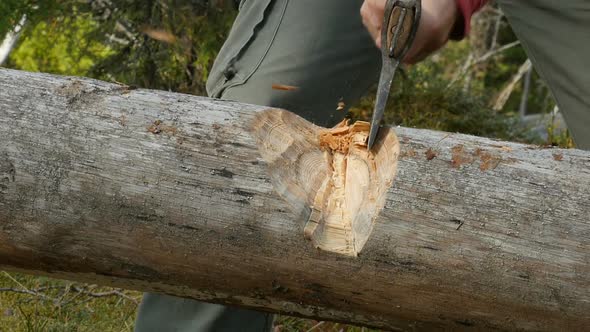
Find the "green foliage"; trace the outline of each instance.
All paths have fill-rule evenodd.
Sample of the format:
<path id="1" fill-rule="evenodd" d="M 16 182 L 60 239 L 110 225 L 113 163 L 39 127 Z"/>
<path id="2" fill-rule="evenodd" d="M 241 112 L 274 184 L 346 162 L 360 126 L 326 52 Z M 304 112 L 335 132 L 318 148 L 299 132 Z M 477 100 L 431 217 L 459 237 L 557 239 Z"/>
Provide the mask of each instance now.
<path id="1" fill-rule="evenodd" d="M 32 7 L 27 1 L 15 0 L 4 0 L 0 2 L 0 36 L 5 36 L 8 32 L 12 31 L 24 15 L 31 16 Z"/>
<path id="2" fill-rule="evenodd" d="M 513 131 L 515 123 L 511 117 L 504 114 L 495 112 L 486 106 L 486 95 L 465 92 L 462 88 L 456 85 L 449 86 L 449 82 L 436 75 L 432 75 L 434 65 L 427 62 L 419 65 L 413 70 L 408 73 L 406 80 L 400 81 L 390 98 L 394 112 L 387 113 L 386 120 L 409 127 L 419 127 L 452 132 L 459 132 L 468 134 L 512 140 L 518 138 Z"/>
<path id="3" fill-rule="evenodd" d="M 388 104 L 384 118 L 384 123 L 404 126 L 462 133 L 515 141 L 534 141 L 534 137 L 526 134 L 526 129 L 519 125 L 513 113 L 495 112 L 488 106 L 489 95 L 482 90 L 466 91 L 458 84 L 451 84 L 450 79 L 457 69 L 454 59 L 466 50 L 464 42 L 450 46 L 442 55 L 426 61 L 410 68 L 396 80 L 390 94 Z M 351 112 L 359 119 L 367 120 L 372 112 L 374 103 L 374 92 L 363 99 Z"/>
<path id="4" fill-rule="evenodd" d="M 20 21 L 23 16 L 26 16 L 28 21 L 33 22 L 33 26 L 42 21 L 47 20 L 53 17 L 65 17 L 75 13 L 73 9 L 86 7 L 83 2 L 72 0 L 55 0 L 51 1 L 39 0 L 2 0 L 0 3 L 0 36 L 4 36 L 7 32 L 12 31 L 15 26 Z"/>
<path id="5" fill-rule="evenodd" d="M 31 332 L 104 331 L 132 331 L 133 322 L 135 317 L 136 303 L 139 299 L 141 293 L 128 291 L 114 292 L 111 288 L 93 286 L 42 277 L 36 277 L 4 272 L 0 272 L 0 331 Z"/>
<path id="6" fill-rule="evenodd" d="M 42 277 L 37 277 L 0 271 L 0 331 L 23 332 L 93 332 L 97 331 L 106 332 L 132 331 L 138 302 L 141 297 L 141 293 L 132 291 L 119 291 L 115 294 L 111 288 L 70 282 Z M 375 330 L 328 322 L 321 322 L 285 316 L 277 316 L 275 323 L 275 331 L 290 332 L 306 331 L 314 327 L 314 331 L 320 332 L 325 331 L 370 332 Z"/>
<path id="7" fill-rule="evenodd" d="M 0 2 L 0 37 L 5 35 L 14 28 L 20 20 L 24 12 L 23 1 L 17 0 L 4 0 Z"/>
<path id="8" fill-rule="evenodd" d="M 159 1 L 146 5 L 142 3 L 135 6 L 130 5 L 125 12 L 118 13 L 106 23 L 102 25 L 105 35 L 109 30 L 116 31 L 115 35 L 127 43 L 119 42 L 112 46 L 116 51 L 94 67 L 88 74 L 93 77 L 114 80 L 147 88 L 168 90 L 202 95 L 206 94 L 205 87 L 208 71 L 223 42 L 236 14 L 234 9 L 226 5 L 204 7 L 191 5 L 187 3 L 170 1 Z M 173 42 L 154 39 L 140 31 L 152 30 L 164 32 L 174 37 Z M 120 30 L 126 30 L 123 34 Z"/>
<path id="9" fill-rule="evenodd" d="M 574 148 L 575 146 L 573 138 L 568 130 L 561 130 L 562 127 L 558 119 L 555 118 L 555 114 L 552 114 L 551 120 L 546 126 L 548 138 L 546 144 L 551 146 L 555 146 L 565 148 Z"/>
<path id="10" fill-rule="evenodd" d="M 16 68 L 29 71 L 40 71 L 58 74 L 83 76 L 99 61 L 112 53 L 109 47 L 98 41 L 86 38 L 88 34 L 94 31 L 99 24 L 87 14 L 81 14 L 71 17 L 67 17 L 51 22 L 42 21 L 28 31 L 22 40 L 19 46 L 11 55 L 12 65 Z"/>
<path id="11" fill-rule="evenodd" d="M 27 15 L 27 28 L 17 49 L 11 54 L 9 66 L 17 69 L 86 76 L 107 80 L 111 80 L 147 88 L 162 89 L 203 95 L 209 69 L 223 42 L 236 14 L 234 7 L 221 1 L 216 5 L 199 5 L 197 1 L 129 1 L 116 3 L 117 7 L 106 1 L 95 1 L 81 2 L 72 0 L 52 1 L 9 1 L 0 5 L 0 33 L 10 30 L 23 15 Z M 155 30 L 167 33 L 174 37 L 173 41 L 158 40 L 146 34 L 145 30 Z"/>

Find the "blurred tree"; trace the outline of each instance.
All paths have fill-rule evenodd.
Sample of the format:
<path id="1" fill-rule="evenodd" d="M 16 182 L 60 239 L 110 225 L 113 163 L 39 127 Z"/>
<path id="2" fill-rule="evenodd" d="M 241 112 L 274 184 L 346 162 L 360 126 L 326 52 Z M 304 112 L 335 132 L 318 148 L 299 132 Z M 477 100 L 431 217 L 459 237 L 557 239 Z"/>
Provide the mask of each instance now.
<path id="1" fill-rule="evenodd" d="M 109 55 L 112 51 L 109 47 L 96 40 L 86 38 L 86 35 L 96 29 L 97 23 L 87 14 L 79 14 L 61 19 L 57 22 L 42 21 L 29 28 L 25 37 L 17 48 L 11 55 L 11 62 L 14 66 L 24 70 L 33 71 L 40 71 L 59 74 L 76 75 L 85 76 L 96 62 Z"/>
<path id="2" fill-rule="evenodd" d="M 0 4 L 0 37 L 4 35 L 14 27 L 24 14 L 29 18 L 23 33 L 24 38 L 10 58 L 8 66 L 20 69 L 87 76 L 150 88 L 205 95 L 205 83 L 209 68 L 223 42 L 236 14 L 234 1 L 175 0 L 148 1 L 68 0 L 28 1 L 6 0 Z"/>
<path id="3" fill-rule="evenodd" d="M 236 14 L 233 2 L 227 1 L 189 1 L 169 0 L 167 1 L 128 1 L 125 7 L 117 8 L 103 7 L 98 11 L 104 18 L 100 29 L 116 45 L 115 52 L 92 68 L 89 74 L 95 77 L 115 80 L 148 88 L 160 89 L 205 95 L 205 84 L 209 69 L 229 30 Z"/>
<path id="4" fill-rule="evenodd" d="M 403 78 L 396 81 L 389 98 L 388 106 L 384 118 L 385 123 L 410 127 L 414 127 L 469 134 L 515 141 L 531 141 L 533 137 L 528 136 L 525 128 L 518 124 L 517 118 L 494 112 L 487 106 L 485 96 L 464 91 L 460 85 L 449 85 L 449 81 L 445 79 L 443 73 L 447 69 L 440 62 L 428 61 L 416 66 L 405 74 Z M 361 101 L 359 105 L 351 110 L 356 118 L 368 120 L 371 112 L 373 111 L 374 96 L 370 95 Z"/>

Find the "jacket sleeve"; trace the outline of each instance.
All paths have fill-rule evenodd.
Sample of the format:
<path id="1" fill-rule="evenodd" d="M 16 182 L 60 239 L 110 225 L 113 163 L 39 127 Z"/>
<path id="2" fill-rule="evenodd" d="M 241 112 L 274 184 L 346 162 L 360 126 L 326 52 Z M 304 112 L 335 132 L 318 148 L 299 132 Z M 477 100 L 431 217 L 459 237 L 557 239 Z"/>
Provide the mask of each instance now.
<path id="1" fill-rule="evenodd" d="M 489 0 L 456 0 L 460 15 L 459 19 L 451 35 L 451 39 L 456 40 L 462 39 L 467 36 L 470 30 L 471 18 L 475 12 L 482 8 Z"/>

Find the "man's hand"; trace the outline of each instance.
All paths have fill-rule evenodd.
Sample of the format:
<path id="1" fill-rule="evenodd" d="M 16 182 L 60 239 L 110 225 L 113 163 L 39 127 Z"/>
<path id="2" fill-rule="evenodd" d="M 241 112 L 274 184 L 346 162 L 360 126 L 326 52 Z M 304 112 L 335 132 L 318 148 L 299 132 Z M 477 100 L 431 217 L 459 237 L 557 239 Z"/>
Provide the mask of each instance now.
<path id="1" fill-rule="evenodd" d="M 446 44 L 455 25 L 460 16 L 459 10 L 455 0 L 422 0 L 422 15 L 414 43 L 404 59 L 404 63 L 415 63 L 420 61 Z M 381 47 L 381 27 L 383 22 L 386 0 L 365 0 L 361 8 L 361 14 L 364 24 L 375 41 L 377 46 Z"/>

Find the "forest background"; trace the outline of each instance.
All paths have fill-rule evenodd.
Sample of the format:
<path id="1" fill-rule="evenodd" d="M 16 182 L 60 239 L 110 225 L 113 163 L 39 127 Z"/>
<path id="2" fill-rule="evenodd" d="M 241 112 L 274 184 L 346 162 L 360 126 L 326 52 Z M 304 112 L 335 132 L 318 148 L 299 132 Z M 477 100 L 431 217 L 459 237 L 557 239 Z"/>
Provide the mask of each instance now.
<path id="1" fill-rule="evenodd" d="M 165 90 L 206 96 L 205 84 L 210 68 L 237 14 L 235 1 L 227 0 L 46 0 L 1 0 L 0 8 L 0 66 L 22 70 L 88 77 L 145 88 Z M 545 82 L 538 76 L 498 6 L 492 1 L 474 18 L 472 31 L 468 39 L 453 43 L 421 64 L 407 68 L 392 89 L 385 121 L 404 126 L 464 133 L 526 143 L 572 148 L 573 142 Z M 132 331 L 136 312 L 142 293 L 0 271 L 0 331 Z M 363 331 L 367 329 L 339 324 L 280 316 L 275 323 L 275 331 Z M 355 119 L 369 119 L 376 91 L 374 87 L 350 112 Z"/>

